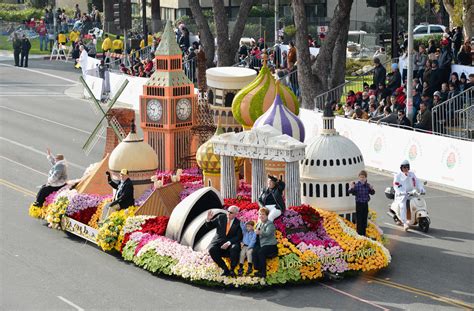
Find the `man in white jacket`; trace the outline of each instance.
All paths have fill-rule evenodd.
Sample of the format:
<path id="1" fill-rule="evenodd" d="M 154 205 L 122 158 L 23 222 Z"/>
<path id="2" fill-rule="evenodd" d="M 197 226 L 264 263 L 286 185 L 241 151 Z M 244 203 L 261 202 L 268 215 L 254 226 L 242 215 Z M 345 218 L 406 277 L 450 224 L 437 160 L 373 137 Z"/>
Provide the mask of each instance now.
<path id="1" fill-rule="evenodd" d="M 400 168 L 401 172 L 398 173 L 394 178 L 393 186 L 395 190 L 395 200 L 399 205 L 400 213 L 400 217 L 404 227 L 405 232 L 409 228 L 407 218 L 407 206 L 408 194 L 412 191 L 416 189 L 418 192 L 423 193 L 425 192 L 423 185 L 418 179 L 414 173 L 410 171 L 410 165 L 408 160 L 404 160 L 401 164 Z"/>
<path id="2" fill-rule="evenodd" d="M 41 186 L 41 188 L 37 194 L 36 201 L 33 203 L 35 206 L 42 207 L 45 200 L 47 196 L 65 186 L 67 181 L 67 167 L 66 162 L 62 154 L 57 154 L 54 158 L 50 150 L 48 147 L 47 152 L 47 157 L 52 166 L 48 174 L 47 184 Z"/>
<path id="3" fill-rule="evenodd" d="M 80 52 L 80 56 L 78 60 L 77 61 L 80 65 L 82 70 L 83 76 L 85 79 L 87 72 L 88 61 L 88 57 L 89 57 L 87 52 L 85 49 L 84 45 L 80 45 L 80 49 L 79 47 Z"/>

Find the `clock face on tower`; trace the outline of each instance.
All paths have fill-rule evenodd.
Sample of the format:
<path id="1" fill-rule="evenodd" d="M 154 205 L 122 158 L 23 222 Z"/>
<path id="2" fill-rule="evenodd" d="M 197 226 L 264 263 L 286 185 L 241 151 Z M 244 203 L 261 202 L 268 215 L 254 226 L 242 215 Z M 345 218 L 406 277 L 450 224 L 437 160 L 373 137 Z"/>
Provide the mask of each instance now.
<path id="1" fill-rule="evenodd" d="M 154 99 L 147 101 L 146 111 L 148 118 L 152 121 L 158 121 L 162 118 L 163 112 L 163 108 L 162 104 L 159 100 L 155 99 Z"/>
<path id="2" fill-rule="evenodd" d="M 176 113 L 179 120 L 183 121 L 188 120 L 191 115 L 192 109 L 191 103 L 189 99 L 187 99 L 183 98 L 178 101 L 176 107 Z"/>

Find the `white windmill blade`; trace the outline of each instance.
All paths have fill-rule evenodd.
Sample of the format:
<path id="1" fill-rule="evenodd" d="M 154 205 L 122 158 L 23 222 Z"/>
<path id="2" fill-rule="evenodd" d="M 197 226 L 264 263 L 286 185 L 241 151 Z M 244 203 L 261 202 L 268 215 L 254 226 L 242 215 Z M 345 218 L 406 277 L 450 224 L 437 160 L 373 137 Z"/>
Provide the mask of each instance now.
<path id="1" fill-rule="evenodd" d="M 109 102 L 107 105 L 107 109 L 106 113 L 111 109 L 118 99 L 124 90 L 127 85 L 128 85 L 129 81 L 126 79 L 125 79 L 121 86 L 114 96 Z"/>
<path id="2" fill-rule="evenodd" d="M 90 105 L 95 114 L 98 115 L 101 111 L 104 115 L 105 113 L 105 112 L 102 108 L 99 101 L 97 100 L 89 87 L 87 83 L 81 75 L 79 78 L 80 81 L 83 85 L 86 90 L 89 94 L 89 96 L 93 99 L 92 102 L 90 100 L 89 103 Z"/>
<path id="3" fill-rule="evenodd" d="M 105 124 L 101 124 L 103 123 L 101 121 L 96 128 L 90 136 L 82 148 L 86 155 L 89 155 L 90 152 L 94 147 L 97 143 L 99 139 L 103 134 L 106 128 Z"/>

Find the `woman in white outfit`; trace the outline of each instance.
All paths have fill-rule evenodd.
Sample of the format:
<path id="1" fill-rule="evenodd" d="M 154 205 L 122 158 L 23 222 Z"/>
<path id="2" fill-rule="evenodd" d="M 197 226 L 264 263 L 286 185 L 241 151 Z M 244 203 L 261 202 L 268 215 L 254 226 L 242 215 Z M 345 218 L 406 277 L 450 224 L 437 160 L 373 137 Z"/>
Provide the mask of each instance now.
<path id="1" fill-rule="evenodd" d="M 285 184 L 282 180 L 278 180 L 275 176 L 268 175 L 267 186 L 260 195 L 258 199 L 259 205 L 268 209 L 269 211 L 268 219 L 273 222 L 277 218 L 284 213 L 286 207 L 282 195 L 285 188 Z"/>
<path id="2" fill-rule="evenodd" d="M 394 178 L 393 186 L 395 190 L 395 199 L 399 205 L 400 213 L 400 217 L 404 227 L 405 232 L 409 228 L 407 218 L 407 207 L 408 195 L 412 190 L 416 189 L 418 192 L 423 193 L 425 192 L 423 185 L 418 179 L 414 173 L 410 171 L 410 165 L 408 160 L 404 160 L 401 164 L 400 168 L 401 172 L 398 173 Z"/>
<path id="3" fill-rule="evenodd" d="M 80 56 L 78 60 L 78 63 L 80 64 L 82 71 L 84 79 L 85 77 L 87 72 L 88 54 L 84 47 L 84 45 L 80 45 L 80 49 L 79 47 L 80 52 Z"/>

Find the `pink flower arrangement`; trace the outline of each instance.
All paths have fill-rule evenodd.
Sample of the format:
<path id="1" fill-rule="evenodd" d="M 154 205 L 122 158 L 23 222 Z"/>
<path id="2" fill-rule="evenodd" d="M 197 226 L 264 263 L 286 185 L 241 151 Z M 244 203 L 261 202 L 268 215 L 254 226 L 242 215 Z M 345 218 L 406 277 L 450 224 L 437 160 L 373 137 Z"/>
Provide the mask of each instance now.
<path id="1" fill-rule="evenodd" d="M 258 218 L 258 211 L 255 209 L 251 210 L 242 210 L 238 212 L 237 218 L 243 223 L 245 223 L 252 220 L 253 221 L 257 222 Z"/>
<path id="2" fill-rule="evenodd" d="M 287 236 L 289 232 L 296 230 L 302 231 L 306 231 L 305 224 L 300 214 L 293 210 L 287 209 L 283 215 L 275 220 L 274 223 L 276 229 L 282 232 L 284 236 Z"/>
<path id="3" fill-rule="evenodd" d="M 241 179 L 239 182 L 237 193 L 237 198 L 246 199 L 250 201 L 251 199 L 252 194 L 251 191 L 251 185 L 245 182 L 245 180 Z"/>
<path id="4" fill-rule="evenodd" d="M 53 203 L 55 200 L 58 193 L 57 191 L 56 191 L 52 193 L 46 197 L 45 201 L 44 206 L 47 206 Z"/>
<path id="5" fill-rule="evenodd" d="M 135 257 L 138 253 L 143 247 L 144 246 L 150 242 L 157 239 L 157 238 L 161 236 L 154 234 L 153 234 L 146 233 L 142 234 L 138 244 L 135 250 L 134 256 L 135 254 Z M 131 236 L 131 240 L 133 235 L 133 233 Z"/>
<path id="6" fill-rule="evenodd" d="M 203 183 L 202 180 L 200 181 L 191 182 L 187 183 L 183 183 L 183 188 L 185 188 L 181 191 L 180 196 L 181 200 L 185 199 L 188 196 L 194 192 L 202 188 L 203 187 Z"/>
<path id="7" fill-rule="evenodd" d="M 297 245 L 297 247 L 301 252 L 310 251 L 317 255 L 319 259 L 323 271 L 329 271 L 333 273 L 341 273 L 349 269 L 348 263 L 342 258 L 343 251 L 341 247 L 337 246 L 330 247 L 326 247 L 322 245 L 309 245 L 303 242 L 302 242 Z"/>

